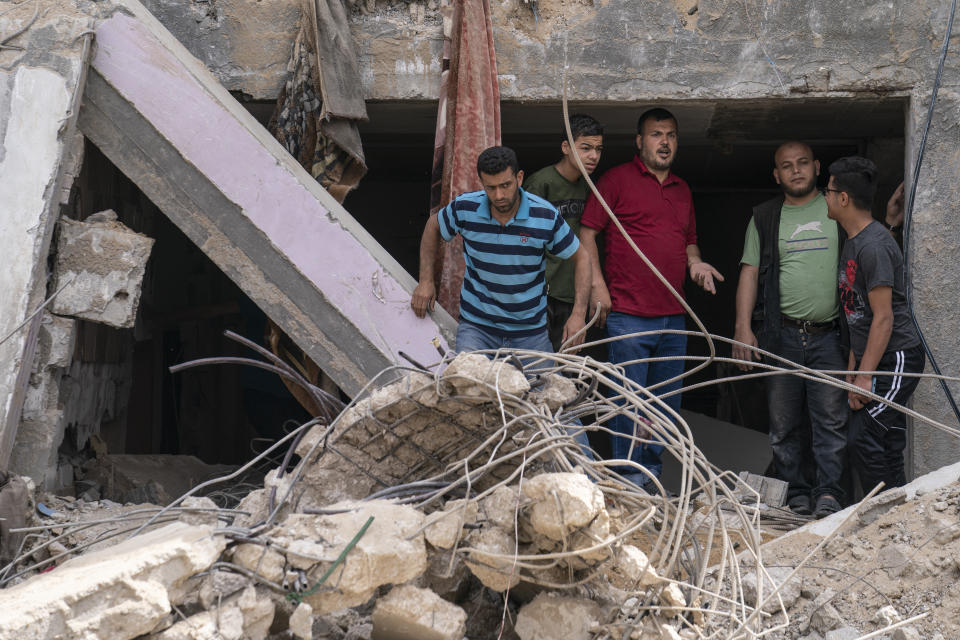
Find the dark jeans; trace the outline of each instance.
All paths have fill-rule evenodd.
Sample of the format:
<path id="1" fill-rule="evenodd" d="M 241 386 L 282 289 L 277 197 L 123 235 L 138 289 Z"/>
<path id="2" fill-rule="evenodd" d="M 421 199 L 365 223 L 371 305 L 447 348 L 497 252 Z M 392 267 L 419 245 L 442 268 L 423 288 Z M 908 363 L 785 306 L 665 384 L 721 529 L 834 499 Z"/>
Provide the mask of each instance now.
<path id="1" fill-rule="evenodd" d="M 850 422 L 849 441 L 852 465 L 859 478 L 864 492 L 868 492 L 882 480 L 885 484 L 885 489 L 902 486 L 905 482 L 903 454 L 906 443 L 906 415 L 882 402 L 873 401 L 863 408 L 852 413 Z M 893 375 L 874 376 L 874 392 L 884 398 L 901 405 L 906 404 L 919 383 L 919 378 L 898 375 L 904 373 L 920 373 L 924 370 L 925 356 L 922 346 L 918 345 L 909 349 L 884 353 L 877 367 L 877 371 L 890 371 Z"/>
<path id="2" fill-rule="evenodd" d="M 841 478 L 843 474 L 847 442 L 846 426 L 848 415 L 847 392 L 826 384 L 787 374 L 779 374 L 767 378 L 767 392 L 770 421 L 770 438 L 776 472 L 779 478 L 789 483 L 788 499 L 801 495 L 811 495 L 815 498 L 830 493 L 840 501 L 844 501 Z M 809 333 L 796 327 L 786 326 L 781 328 L 781 346 L 777 355 L 809 368 L 827 370 L 845 370 L 846 366 L 841 349 L 838 330 L 831 330 L 819 333 Z M 811 449 L 816 471 L 816 486 L 812 488 L 803 473 L 803 460 Z M 809 432 L 804 421 L 804 413 L 809 417 Z"/>
<path id="3" fill-rule="evenodd" d="M 686 336 L 681 334 L 653 334 L 614 341 L 608 344 L 610 361 L 615 364 L 642 358 L 686 356 Z M 612 337 L 645 331 L 686 329 L 684 316 L 677 315 L 649 318 L 614 312 L 609 314 L 606 321 L 608 335 Z M 661 456 L 664 446 L 657 444 L 640 444 L 629 438 L 613 436 L 611 442 L 613 459 L 629 459 L 642 465 L 659 478 L 662 469 Z M 624 367 L 628 378 L 641 386 L 648 387 L 681 374 L 684 370 L 685 362 L 678 358 L 661 361 L 637 363 Z M 610 422 L 611 430 L 633 436 L 638 420 L 631 416 L 619 415 Z M 626 478 L 638 484 L 643 484 L 647 477 L 627 466 L 614 469 Z M 681 379 L 653 391 L 658 395 L 679 389 L 683 383 Z M 663 400 L 673 410 L 679 410 L 682 396 L 678 393 Z"/>
<path id="4" fill-rule="evenodd" d="M 565 323 L 569 320 L 574 304 L 547 296 L 547 325 L 549 338 L 555 351 L 559 351 L 562 343 L 562 339 Z"/>

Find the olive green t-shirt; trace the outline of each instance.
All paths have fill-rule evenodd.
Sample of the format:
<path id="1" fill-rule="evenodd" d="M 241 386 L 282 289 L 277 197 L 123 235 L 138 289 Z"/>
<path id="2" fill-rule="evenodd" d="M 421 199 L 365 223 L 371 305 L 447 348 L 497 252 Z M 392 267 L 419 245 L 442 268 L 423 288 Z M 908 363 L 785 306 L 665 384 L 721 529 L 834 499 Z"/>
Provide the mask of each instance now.
<path id="1" fill-rule="evenodd" d="M 571 182 L 564 177 L 551 165 L 536 172 L 523 181 L 523 189 L 548 201 L 555 206 L 575 234 L 579 233 L 580 223 L 589 189 L 581 177 L 575 182 Z M 570 303 L 574 302 L 575 295 L 574 278 L 574 265 L 572 260 L 561 260 L 548 253 L 546 267 L 546 283 L 548 296 Z"/>
<path id="2" fill-rule="evenodd" d="M 837 223 L 827 217 L 827 206 L 824 197 L 818 194 L 816 198 L 804 205 L 796 206 L 786 204 L 782 205 L 779 232 L 779 280 L 781 313 L 792 318 L 814 322 L 827 322 L 838 318 L 838 289 L 836 284 L 839 252 L 839 243 Z M 742 263 L 759 267 L 761 250 L 759 236 L 752 217 L 747 228 Z"/>

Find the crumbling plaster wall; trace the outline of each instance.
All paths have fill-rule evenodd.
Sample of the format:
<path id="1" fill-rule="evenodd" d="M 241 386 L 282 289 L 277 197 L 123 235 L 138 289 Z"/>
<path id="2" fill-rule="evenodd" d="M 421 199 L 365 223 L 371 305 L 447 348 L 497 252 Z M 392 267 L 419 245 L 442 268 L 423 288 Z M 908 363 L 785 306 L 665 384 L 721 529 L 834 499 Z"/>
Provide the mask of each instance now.
<path id="1" fill-rule="evenodd" d="M 644 103 L 655 102 L 779 99 L 816 96 L 849 99 L 893 94 L 910 96 L 910 108 L 906 124 L 907 170 L 915 154 L 925 117 L 950 4 L 931 0 L 871 3 L 813 0 L 774 3 L 767 0 L 538 0 L 538 20 L 523 0 L 491 0 L 503 100 L 556 101 L 562 95 L 561 70 L 569 64 L 569 94 L 571 99 Z M 960 43 L 955 42 L 947 63 L 917 191 L 911 257 L 917 315 L 944 373 L 956 375 L 960 369 L 960 322 L 952 308 L 960 295 L 960 277 L 950 257 L 960 245 L 960 213 L 954 205 L 960 195 L 960 156 L 956 152 L 960 114 Z M 282 83 L 288 46 L 295 32 L 298 0 L 147 0 L 146 5 L 232 89 L 257 99 L 273 99 Z M 427 3 L 424 15 L 412 9 L 406 0 L 350 0 L 366 95 L 372 100 L 432 100 L 438 97 L 442 34 L 434 1 Z M 960 442 L 920 424 L 913 440 L 914 472 L 919 474 L 960 458 Z M 945 422 L 955 422 L 938 386 L 924 381 L 915 398 L 915 409 Z"/>

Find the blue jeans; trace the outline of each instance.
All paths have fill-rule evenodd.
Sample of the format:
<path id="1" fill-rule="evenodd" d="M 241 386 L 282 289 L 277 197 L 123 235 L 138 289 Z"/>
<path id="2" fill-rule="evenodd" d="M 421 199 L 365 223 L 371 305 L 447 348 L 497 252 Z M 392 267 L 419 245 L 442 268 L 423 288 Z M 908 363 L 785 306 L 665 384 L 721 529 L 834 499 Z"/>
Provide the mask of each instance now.
<path id="1" fill-rule="evenodd" d="M 841 479 L 845 463 L 847 440 L 846 428 L 848 415 L 847 392 L 829 385 L 791 375 L 780 374 L 766 378 L 770 424 L 770 438 L 776 472 L 779 478 L 789 483 L 788 499 L 800 495 L 811 495 L 816 498 L 824 494 L 832 495 L 842 502 L 844 498 Z M 813 334 L 792 326 L 783 326 L 780 332 L 781 345 L 776 355 L 813 369 L 832 370 L 845 370 L 847 366 L 842 354 L 838 329 Z M 816 469 L 816 487 L 812 488 L 803 473 L 803 459 L 811 451 Z M 804 414 L 809 416 L 810 430 L 805 429 Z M 784 365 L 773 361 L 767 361 L 771 364 Z"/>
<path id="2" fill-rule="evenodd" d="M 637 359 L 678 356 L 686 356 L 686 336 L 681 334 L 651 334 L 608 343 L 610 361 L 615 364 Z M 685 316 L 675 315 L 649 318 L 614 312 L 607 317 L 606 324 L 608 336 L 613 337 L 640 332 L 660 330 L 685 330 Z M 653 444 L 639 444 L 628 438 L 612 436 L 611 442 L 613 459 L 628 459 L 645 467 L 655 476 L 659 477 L 662 469 L 661 456 L 663 445 Z M 632 364 L 625 367 L 625 373 L 630 380 L 644 387 L 648 387 L 679 375 L 684 371 L 685 361 L 678 359 L 657 362 Z M 635 432 L 636 421 L 632 416 L 619 415 L 609 422 L 613 431 L 632 436 Z M 613 469 L 638 485 L 644 485 L 646 476 L 632 468 L 625 466 Z M 653 393 L 660 395 L 680 388 L 683 380 L 678 380 L 658 388 Z M 663 400 L 673 410 L 680 409 L 681 397 L 678 393 Z"/>
<path id="3" fill-rule="evenodd" d="M 465 321 L 459 322 L 456 338 L 456 352 L 481 350 L 510 349 L 520 349 L 542 351 L 553 354 L 553 348 L 548 336 L 546 327 L 540 332 L 533 335 L 520 337 L 505 337 L 497 335 L 481 326 Z"/>

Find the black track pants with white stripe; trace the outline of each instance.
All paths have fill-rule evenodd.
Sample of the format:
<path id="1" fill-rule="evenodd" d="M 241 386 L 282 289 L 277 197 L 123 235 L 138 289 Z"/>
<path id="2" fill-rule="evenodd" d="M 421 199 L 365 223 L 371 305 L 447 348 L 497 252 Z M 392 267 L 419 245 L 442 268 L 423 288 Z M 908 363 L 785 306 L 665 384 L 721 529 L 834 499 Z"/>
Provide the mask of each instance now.
<path id="1" fill-rule="evenodd" d="M 859 477 L 864 493 L 868 492 L 882 480 L 885 484 L 885 489 L 905 485 L 903 452 L 906 444 L 906 415 L 884 402 L 872 401 L 863 408 L 851 414 L 848 431 L 848 445 L 852 466 Z M 922 346 L 918 345 L 904 350 L 885 352 L 877 368 L 878 371 L 889 371 L 891 375 L 878 375 L 874 377 L 874 392 L 883 398 L 900 405 L 905 405 L 918 385 L 919 377 L 903 377 L 903 373 L 922 373 L 926 359 Z"/>

